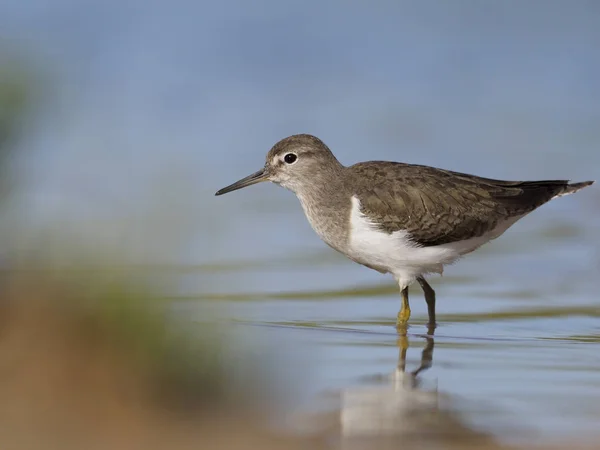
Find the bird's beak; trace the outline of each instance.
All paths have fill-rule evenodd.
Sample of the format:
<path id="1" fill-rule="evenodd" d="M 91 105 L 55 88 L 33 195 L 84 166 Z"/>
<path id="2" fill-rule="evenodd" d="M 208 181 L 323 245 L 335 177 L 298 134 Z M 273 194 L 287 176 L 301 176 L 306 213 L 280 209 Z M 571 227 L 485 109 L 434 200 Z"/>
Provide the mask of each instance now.
<path id="1" fill-rule="evenodd" d="M 230 185 L 219 190 L 214 194 L 217 196 L 243 188 L 261 182 L 268 181 L 268 174 L 264 168 Z"/>

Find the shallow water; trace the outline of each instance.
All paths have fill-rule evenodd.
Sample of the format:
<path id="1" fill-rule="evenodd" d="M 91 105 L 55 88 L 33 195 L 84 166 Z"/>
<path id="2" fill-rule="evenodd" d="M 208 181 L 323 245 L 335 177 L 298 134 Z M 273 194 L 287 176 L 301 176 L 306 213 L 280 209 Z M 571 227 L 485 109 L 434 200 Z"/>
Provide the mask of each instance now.
<path id="1" fill-rule="evenodd" d="M 328 7 L 317 1 L 136 2 L 55 0 L 50 9 L 45 2 L 10 0 L 0 7 L 0 34 L 4 47 L 39 68 L 45 89 L 35 118 L 27 126 L 17 166 L 27 182 L 17 207 L 29 223 L 50 224 L 82 239 L 120 248 L 134 261 L 151 259 L 157 274 L 176 281 L 176 312 L 201 323 L 205 306 L 226 307 L 225 323 L 236 329 L 250 329 L 260 343 L 283 343 L 292 351 L 283 358 L 292 411 L 308 415 L 329 408 L 331 395 L 382 384 L 378 377 L 395 373 L 403 347 L 407 347 L 407 370 L 419 366 L 424 345 L 426 307 L 418 287 L 411 288 L 412 321 L 404 342 L 393 327 L 400 297 L 391 279 L 350 262 L 321 243 L 306 222 L 296 199 L 288 192 L 265 184 L 215 199 L 214 191 L 260 168 L 269 146 L 285 135 L 307 131 L 321 136 L 344 164 L 369 159 L 402 160 L 505 179 L 598 179 L 600 172 L 600 59 L 595 42 L 600 42 L 599 9 L 594 3 L 528 2 L 527 8 L 502 2 L 482 8 L 471 2 L 385 2 Z M 600 196 L 597 185 L 575 195 L 553 201 L 516 224 L 505 235 L 430 280 L 437 293 L 438 320 L 431 367 L 418 375 L 424 386 L 437 386 L 439 394 L 452 399 L 470 424 L 504 439 L 568 438 L 596 432 L 600 411 L 600 241 Z M 252 351 L 261 352 L 270 347 L 255 345 Z"/>
<path id="2" fill-rule="evenodd" d="M 440 393 L 455 399 L 468 424 L 508 441 L 535 439 L 551 440 L 596 435 L 600 413 L 600 309 L 597 299 L 598 280 L 594 257 L 596 250 L 585 246 L 587 233 L 584 227 L 562 236 L 554 236 L 551 227 L 536 230 L 518 226 L 500 239 L 448 269 L 444 277 L 431 279 L 438 296 L 438 327 L 435 331 L 432 366 L 418 375 L 426 385 L 435 384 Z M 411 289 L 412 316 L 406 343 L 402 344 L 395 326 L 395 314 L 399 306 L 399 295 L 392 281 L 374 272 L 333 256 L 327 248 L 310 257 L 300 255 L 265 265 L 226 264 L 205 272 L 207 277 L 221 277 L 243 287 L 243 280 L 251 278 L 259 289 L 242 291 L 235 289 L 198 293 L 195 284 L 201 285 L 203 269 L 184 275 L 186 289 L 179 307 L 191 315 L 199 302 L 224 302 L 235 322 L 258 328 L 271 340 L 285 340 L 303 356 L 293 369 L 295 389 L 302 388 L 306 411 L 314 411 L 316 401 L 326 392 L 352 389 L 373 384 L 373 377 L 394 374 L 402 347 L 408 346 L 406 365 L 409 371 L 418 368 L 426 339 L 426 309 L 422 294 L 416 286 Z"/>

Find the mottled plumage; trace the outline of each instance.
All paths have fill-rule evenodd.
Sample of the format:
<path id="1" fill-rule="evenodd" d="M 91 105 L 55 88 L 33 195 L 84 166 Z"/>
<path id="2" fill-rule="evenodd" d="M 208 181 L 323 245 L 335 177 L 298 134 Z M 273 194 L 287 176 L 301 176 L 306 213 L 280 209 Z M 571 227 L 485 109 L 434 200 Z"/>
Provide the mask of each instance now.
<path id="1" fill-rule="evenodd" d="M 355 261 L 383 273 L 390 273 L 397 279 L 402 295 L 402 309 L 398 317 L 398 323 L 404 323 L 409 319 L 408 286 L 417 280 L 425 292 L 430 323 L 435 324 L 435 294 L 423 276 L 429 273 L 442 273 L 443 267 L 502 234 L 518 220 L 553 198 L 572 193 L 592 184 L 592 181 L 570 184 L 565 180 L 531 181 L 511 181 L 497 180 L 420 165 L 380 161 L 365 162 L 346 167 L 341 164 L 321 140 L 311 135 L 302 134 L 288 137 L 276 143 L 268 153 L 263 169 L 217 192 L 220 195 L 262 181 L 271 181 L 295 192 L 312 227 L 325 243 Z"/>

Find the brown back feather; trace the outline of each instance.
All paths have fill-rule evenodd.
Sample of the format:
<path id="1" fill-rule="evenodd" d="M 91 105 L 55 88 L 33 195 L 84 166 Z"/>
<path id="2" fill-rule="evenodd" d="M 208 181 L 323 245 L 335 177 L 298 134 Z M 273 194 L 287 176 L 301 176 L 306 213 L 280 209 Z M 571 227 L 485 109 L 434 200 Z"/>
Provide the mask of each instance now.
<path id="1" fill-rule="evenodd" d="M 356 195 L 361 202 L 362 212 L 378 224 L 381 229 L 389 233 L 401 230 L 407 231 L 415 242 L 424 246 L 434 246 L 480 236 L 494 229 L 500 222 L 527 214 L 558 195 L 564 195 L 588 186 L 590 182 L 569 185 L 568 180 L 520 181 L 497 180 L 425 166 L 373 161 L 354 165 L 348 168 Z"/>

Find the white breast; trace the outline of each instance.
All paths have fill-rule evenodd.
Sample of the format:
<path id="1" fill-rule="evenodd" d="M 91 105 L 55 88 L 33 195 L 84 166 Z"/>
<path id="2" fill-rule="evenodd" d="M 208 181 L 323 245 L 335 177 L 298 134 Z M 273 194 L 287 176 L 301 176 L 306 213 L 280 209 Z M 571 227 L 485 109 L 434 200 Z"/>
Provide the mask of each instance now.
<path id="1" fill-rule="evenodd" d="M 442 245 L 427 247 L 420 246 L 411 241 L 409 233 L 403 230 L 389 234 L 378 229 L 360 210 L 360 202 L 355 196 L 352 199 L 351 228 L 348 251 L 351 258 L 359 262 L 373 266 L 380 267 L 393 274 L 401 286 L 407 286 L 413 282 L 418 275 L 429 273 L 442 273 L 444 265 L 453 263 L 461 256 L 471 252 L 490 240 L 496 238 L 519 218 L 512 219 L 501 224 L 491 232 L 483 236 Z"/>

